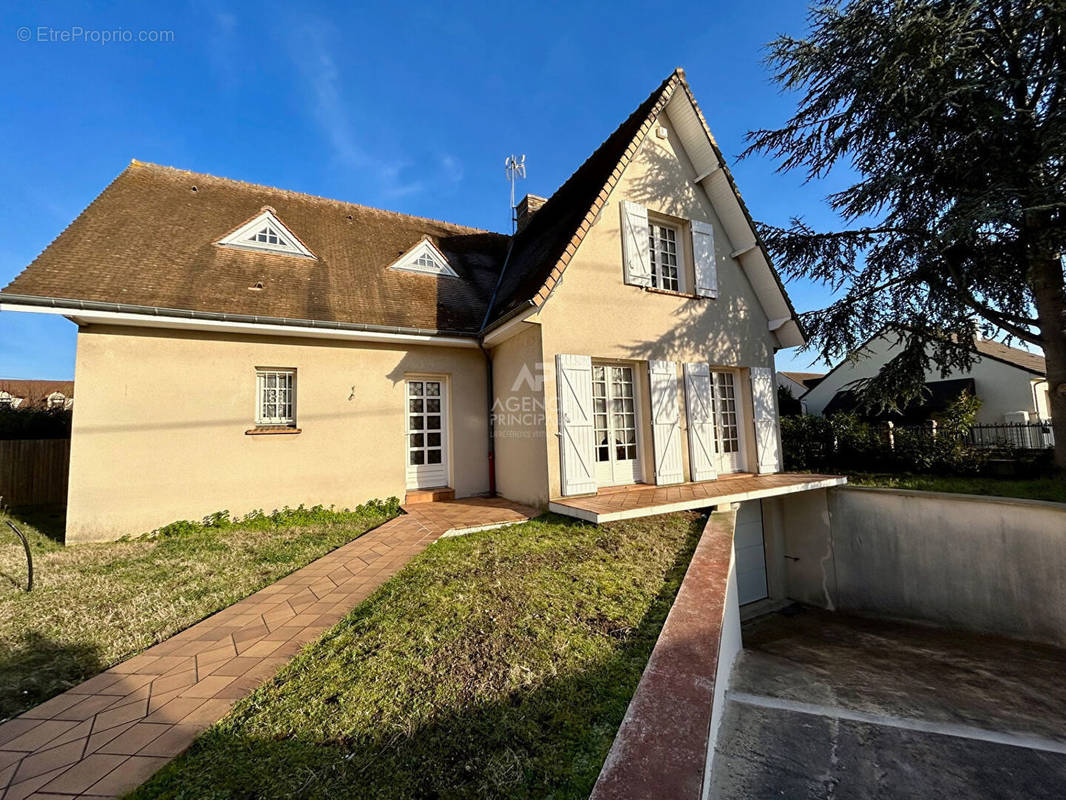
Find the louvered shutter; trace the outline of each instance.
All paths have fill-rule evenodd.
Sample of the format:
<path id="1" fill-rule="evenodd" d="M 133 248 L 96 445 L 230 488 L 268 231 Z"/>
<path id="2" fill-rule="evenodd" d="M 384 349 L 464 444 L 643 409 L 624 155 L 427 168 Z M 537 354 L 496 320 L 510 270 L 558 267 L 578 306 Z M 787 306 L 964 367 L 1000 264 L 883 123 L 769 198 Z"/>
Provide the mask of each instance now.
<path id="1" fill-rule="evenodd" d="M 590 356 L 558 354 L 556 358 L 558 414 L 562 495 L 588 494 L 596 491 L 594 455 L 594 432 L 592 412 L 592 369 Z"/>
<path id="2" fill-rule="evenodd" d="M 714 244 L 714 235 L 713 226 L 705 222 L 694 220 L 691 223 L 696 284 L 696 295 L 703 297 L 718 298 L 717 263 Z"/>
<path id="3" fill-rule="evenodd" d="M 624 267 L 624 279 L 626 283 L 644 287 L 651 287 L 650 236 L 647 210 L 644 206 L 624 199 L 620 204 L 623 261 Z"/>
<path id="4" fill-rule="evenodd" d="M 679 483 L 684 480 L 681 447 L 677 375 L 675 362 L 666 361 L 649 361 L 651 403 L 656 483 L 660 485 Z"/>
<path id="5" fill-rule="evenodd" d="M 709 367 L 707 363 L 685 363 L 684 368 L 686 407 L 688 430 L 689 460 L 691 480 L 696 481 L 715 480 L 717 476 L 715 445 L 713 393 Z"/>
<path id="6" fill-rule="evenodd" d="M 759 473 L 772 473 L 781 471 L 781 458 L 779 424 L 776 403 L 776 391 L 772 368 L 754 367 L 750 371 L 750 379 L 759 468 Z"/>

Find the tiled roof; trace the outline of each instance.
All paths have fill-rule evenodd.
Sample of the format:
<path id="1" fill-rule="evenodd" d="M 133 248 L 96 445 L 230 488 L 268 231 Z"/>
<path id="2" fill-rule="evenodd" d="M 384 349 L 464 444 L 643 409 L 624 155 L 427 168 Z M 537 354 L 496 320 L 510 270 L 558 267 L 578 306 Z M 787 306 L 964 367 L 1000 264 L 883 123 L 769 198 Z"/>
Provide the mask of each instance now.
<path id="1" fill-rule="evenodd" d="M 0 392 L 5 392 L 16 398 L 21 398 L 25 401 L 19 407 L 24 408 L 32 406 L 41 407 L 46 406 L 45 399 L 51 394 L 58 392 L 68 399 L 72 398 L 74 394 L 74 381 L 0 379 Z"/>
<path id="2" fill-rule="evenodd" d="M 656 117 L 679 87 L 688 92 L 682 70 L 676 70 L 610 135 L 513 237 L 397 213 L 135 161 L 32 263 L 1 293 L 5 294 L 267 318 L 403 328 L 446 333 L 474 334 L 526 303 L 540 304 L 548 297 Z M 266 206 L 317 256 L 316 260 L 217 246 L 215 242 L 261 212 Z M 426 236 L 446 255 L 461 278 L 434 277 L 386 269 L 395 259 Z"/>
<path id="3" fill-rule="evenodd" d="M 509 238 L 486 231 L 155 165 L 133 161 L 45 251 L 5 289 L 4 293 L 221 313 L 353 323 L 454 332 L 476 332 L 484 316 L 485 305 Z M 278 218 L 318 257 L 312 259 L 219 246 L 214 242 L 258 214 L 266 205 L 274 209 Z M 428 276 L 386 268 L 422 238 L 427 236 L 445 254 L 462 279 Z M 249 289 L 261 282 L 262 290 Z"/>
<path id="4" fill-rule="evenodd" d="M 1044 357 L 1021 349 L 1011 347 L 996 341 L 977 339 L 975 343 L 975 348 L 981 355 L 1011 364 L 1031 372 L 1046 376 L 1046 363 Z"/>

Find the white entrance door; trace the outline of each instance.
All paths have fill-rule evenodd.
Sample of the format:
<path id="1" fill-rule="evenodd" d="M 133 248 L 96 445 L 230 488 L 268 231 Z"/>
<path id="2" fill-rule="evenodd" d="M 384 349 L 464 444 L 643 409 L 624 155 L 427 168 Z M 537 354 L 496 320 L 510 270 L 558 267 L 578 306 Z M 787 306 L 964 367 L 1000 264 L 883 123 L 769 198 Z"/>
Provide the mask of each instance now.
<path id="1" fill-rule="evenodd" d="M 715 404 L 715 432 L 719 462 L 718 473 L 733 473 L 745 470 L 743 420 L 737 392 L 737 383 L 733 372 L 725 371 L 712 372 Z"/>
<path id="2" fill-rule="evenodd" d="M 408 489 L 417 489 L 443 487 L 448 485 L 446 383 L 439 379 L 407 379 L 406 384 L 406 436 L 407 458 L 406 477 Z"/>
<path id="3" fill-rule="evenodd" d="M 744 604 L 763 599 L 767 596 L 767 584 L 761 506 L 761 500 L 742 502 L 737 512 L 734 539 L 734 547 L 739 604 Z"/>
<path id="4" fill-rule="evenodd" d="M 602 486 L 625 485 L 638 482 L 642 478 L 636 424 L 636 386 L 632 367 L 598 364 L 592 366 L 593 411 L 596 470 L 597 485 Z"/>

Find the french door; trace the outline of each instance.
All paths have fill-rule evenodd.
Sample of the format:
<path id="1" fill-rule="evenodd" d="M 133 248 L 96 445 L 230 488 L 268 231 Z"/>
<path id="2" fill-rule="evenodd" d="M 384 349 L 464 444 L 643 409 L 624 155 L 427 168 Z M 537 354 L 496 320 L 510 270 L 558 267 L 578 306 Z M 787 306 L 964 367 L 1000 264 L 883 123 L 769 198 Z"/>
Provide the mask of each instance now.
<path id="1" fill-rule="evenodd" d="M 738 401 L 736 380 L 733 372 L 723 371 L 712 371 L 715 413 L 715 434 L 719 473 L 732 473 L 744 471 L 745 467 L 743 425 L 742 412 Z"/>
<path id="2" fill-rule="evenodd" d="M 446 383 L 440 379 L 407 379 L 406 384 L 406 481 L 408 489 L 434 488 L 447 486 L 449 477 L 447 454 L 447 410 Z"/>
<path id="3" fill-rule="evenodd" d="M 642 477 L 637 431 L 636 386 L 632 367 L 600 364 L 594 364 L 592 368 L 593 410 L 596 474 L 598 486 L 628 485 L 640 481 Z"/>

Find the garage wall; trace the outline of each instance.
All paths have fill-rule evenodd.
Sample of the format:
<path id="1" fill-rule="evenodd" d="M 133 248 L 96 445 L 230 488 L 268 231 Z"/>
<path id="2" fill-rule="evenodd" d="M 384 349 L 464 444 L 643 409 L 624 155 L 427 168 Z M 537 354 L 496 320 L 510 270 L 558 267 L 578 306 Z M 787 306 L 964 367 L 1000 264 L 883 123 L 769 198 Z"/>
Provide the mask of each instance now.
<path id="1" fill-rule="evenodd" d="M 779 498 L 785 545 L 786 596 L 811 604 L 880 616 L 921 620 L 958 628 L 1066 645 L 1066 504 L 928 492 L 847 487 Z"/>

